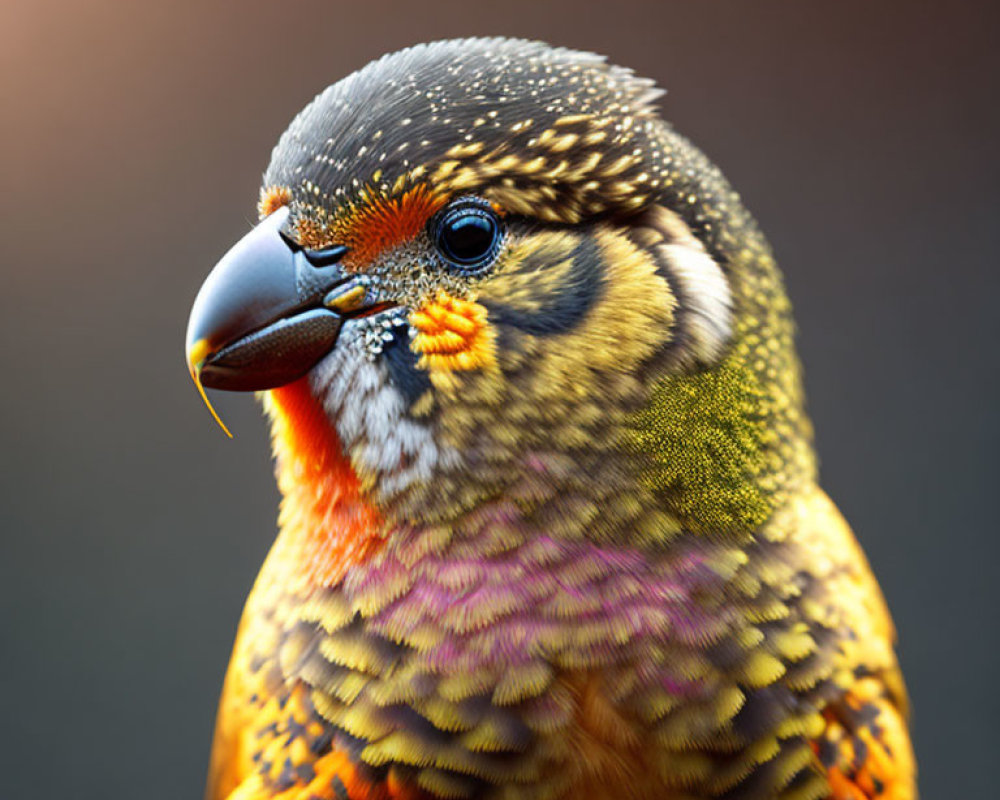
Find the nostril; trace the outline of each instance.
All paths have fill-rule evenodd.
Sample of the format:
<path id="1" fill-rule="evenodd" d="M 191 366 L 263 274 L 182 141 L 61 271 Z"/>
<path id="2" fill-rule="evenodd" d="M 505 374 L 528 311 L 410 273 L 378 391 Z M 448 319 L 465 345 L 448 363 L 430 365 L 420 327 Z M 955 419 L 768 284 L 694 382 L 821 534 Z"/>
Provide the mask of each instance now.
<path id="1" fill-rule="evenodd" d="M 296 253 L 303 249 L 301 245 L 297 242 L 283 230 L 279 229 L 278 234 L 286 246 L 294 253 Z"/>
<path id="2" fill-rule="evenodd" d="M 349 248 L 343 245 L 336 245 L 318 250 L 304 250 L 303 252 L 307 261 L 312 265 L 316 267 L 326 267 L 338 263 L 348 251 Z"/>

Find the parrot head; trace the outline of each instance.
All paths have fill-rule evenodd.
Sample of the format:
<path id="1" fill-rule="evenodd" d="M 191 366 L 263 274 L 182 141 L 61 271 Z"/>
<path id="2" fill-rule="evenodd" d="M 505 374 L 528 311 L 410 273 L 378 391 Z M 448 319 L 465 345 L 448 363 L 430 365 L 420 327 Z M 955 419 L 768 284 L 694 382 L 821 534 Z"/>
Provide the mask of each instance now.
<path id="1" fill-rule="evenodd" d="M 426 520 L 498 495 L 528 498 L 539 491 L 562 501 L 557 524 L 613 534 L 634 519 L 623 486 L 669 498 L 672 514 L 640 526 L 658 536 L 680 526 L 709 529 L 744 528 L 764 518 L 781 492 L 811 470 L 808 423 L 803 413 L 788 305 L 766 243 L 716 168 L 658 117 L 653 101 L 661 94 L 650 83 L 593 55 L 520 40 L 472 39 L 418 46 L 384 57 L 325 90 L 298 115 L 276 145 L 263 179 L 259 205 L 261 220 L 213 269 L 194 303 L 187 334 L 187 365 L 200 388 L 263 392 L 278 431 L 289 429 L 283 391 L 295 385 L 322 417 L 371 501 L 400 518 Z"/>

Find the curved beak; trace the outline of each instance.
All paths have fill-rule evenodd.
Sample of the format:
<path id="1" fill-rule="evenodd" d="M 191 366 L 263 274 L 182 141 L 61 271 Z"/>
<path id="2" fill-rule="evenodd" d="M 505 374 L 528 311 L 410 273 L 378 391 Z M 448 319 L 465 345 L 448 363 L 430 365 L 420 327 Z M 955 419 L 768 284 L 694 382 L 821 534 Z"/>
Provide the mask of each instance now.
<path id="1" fill-rule="evenodd" d="M 224 255 L 204 282 L 193 305 L 186 334 L 186 358 L 189 370 L 204 398 L 204 387 L 236 391 L 256 391 L 280 387 L 303 376 L 334 347 L 343 321 L 342 310 L 352 310 L 364 296 L 337 263 L 347 248 L 339 247 L 308 253 L 280 232 L 288 217 L 288 209 L 283 207 L 262 221 Z M 350 308 L 342 308 L 346 296 Z"/>

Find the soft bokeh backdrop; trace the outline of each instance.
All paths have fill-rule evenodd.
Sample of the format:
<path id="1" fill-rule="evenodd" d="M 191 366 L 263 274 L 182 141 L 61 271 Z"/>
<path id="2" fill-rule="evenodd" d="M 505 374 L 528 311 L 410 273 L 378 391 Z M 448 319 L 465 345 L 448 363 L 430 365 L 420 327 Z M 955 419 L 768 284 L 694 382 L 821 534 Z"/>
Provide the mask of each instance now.
<path id="1" fill-rule="evenodd" d="M 4 0 L 0 5 L 0 755 L 0 796 L 145 799 L 200 798 L 215 703 L 241 604 L 273 535 L 276 506 L 265 427 L 251 397 L 219 396 L 217 404 L 238 438 L 226 441 L 201 405 L 183 367 L 182 339 L 190 302 L 209 267 L 251 224 L 259 177 L 277 137 L 297 110 L 323 87 L 380 54 L 421 40 L 486 33 L 522 35 L 602 52 L 667 86 L 665 115 L 721 165 L 769 234 L 785 271 L 801 329 L 800 341 L 827 488 L 858 531 L 895 612 L 914 708 L 924 796 L 978 798 L 994 795 L 1000 720 L 997 612 L 998 279 L 1000 16 L 995 2 L 778 2 L 770 0 L 546 2 L 171 2 Z"/>

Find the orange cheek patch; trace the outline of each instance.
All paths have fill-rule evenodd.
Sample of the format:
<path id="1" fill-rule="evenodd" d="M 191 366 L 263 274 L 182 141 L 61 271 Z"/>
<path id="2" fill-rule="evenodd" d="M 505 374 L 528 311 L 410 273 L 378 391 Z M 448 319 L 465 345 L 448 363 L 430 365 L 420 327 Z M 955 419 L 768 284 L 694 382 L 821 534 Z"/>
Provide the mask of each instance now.
<path id="1" fill-rule="evenodd" d="M 411 349 L 419 355 L 418 367 L 428 370 L 433 383 L 440 388 L 453 384 L 451 373 L 458 371 L 478 370 L 493 370 L 497 367 L 495 333 L 488 321 L 486 308 L 476 302 L 453 297 L 442 290 L 436 296 L 410 315 L 409 322 L 417 332 L 411 342 Z"/>
<path id="2" fill-rule="evenodd" d="M 264 219 L 276 211 L 280 208 L 289 204 L 292 198 L 290 189 L 285 186 L 273 185 L 261 189 L 260 196 L 258 202 L 258 214 L 260 219 Z"/>

